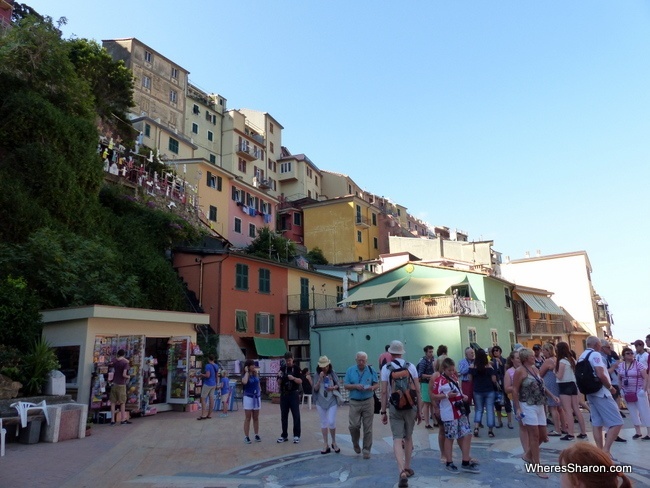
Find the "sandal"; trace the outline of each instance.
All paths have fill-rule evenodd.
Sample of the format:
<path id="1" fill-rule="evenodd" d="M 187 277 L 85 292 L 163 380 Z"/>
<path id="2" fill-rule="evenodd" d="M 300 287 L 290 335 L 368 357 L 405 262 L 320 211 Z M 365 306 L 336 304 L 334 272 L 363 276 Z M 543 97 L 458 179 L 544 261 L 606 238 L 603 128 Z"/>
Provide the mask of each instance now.
<path id="1" fill-rule="evenodd" d="M 411 477 L 414 476 L 415 473 L 413 469 L 409 468 L 405 468 L 403 471 L 407 473 L 407 477 Z"/>
<path id="2" fill-rule="evenodd" d="M 562 434 L 555 432 L 557 431 L 551 431 L 547 433 L 548 436 L 553 437 L 560 437 L 561 435 Z"/>
<path id="3" fill-rule="evenodd" d="M 198 418 L 196 419 L 198 420 L 203 420 L 207 417 L 200 417 Z"/>
<path id="4" fill-rule="evenodd" d="M 212 419 L 211 415 L 209 415 L 204 418 L 206 419 Z"/>
<path id="5" fill-rule="evenodd" d="M 507 425 L 508 429 L 512 429 L 514 428 L 512 424 L 512 423 L 509 422 Z"/>
<path id="6" fill-rule="evenodd" d="M 536 472 L 537 476 L 543 479 L 548 479 L 549 477 L 550 476 L 546 473 L 542 472 L 537 471 L 539 472 Z"/>
<path id="7" fill-rule="evenodd" d="M 493 431 L 489 431 L 488 433 L 488 437 L 493 438 L 495 437 L 495 435 Z"/>
<path id="8" fill-rule="evenodd" d="M 337 444 L 332 444 L 331 446 L 334 452 L 336 453 L 340 453 L 341 449 L 337 446 L 335 445 Z"/>
<path id="9" fill-rule="evenodd" d="M 582 433 L 578 435 L 577 438 L 582 439 L 583 439 L 587 438 L 587 434 L 586 433 Z"/>
<path id="10" fill-rule="evenodd" d="M 473 432 L 474 437 L 479 437 L 479 429 L 477 428 L 475 428 Z"/>
<path id="11" fill-rule="evenodd" d="M 327 454 L 331 452 L 330 448 L 328 446 L 327 449 L 320 451 L 320 453 L 324 455 L 325 454 Z"/>
<path id="12" fill-rule="evenodd" d="M 636 434 L 631 438 L 636 439 L 638 439 L 643 437 L 643 435 L 641 434 Z"/>
<path id="13" fill-rule="evenodd" d="M 407 488 L 408 486 L 408 473 L 404 469 L 400 474 L 399 482 L 398 484 L 398 488 Z"/>

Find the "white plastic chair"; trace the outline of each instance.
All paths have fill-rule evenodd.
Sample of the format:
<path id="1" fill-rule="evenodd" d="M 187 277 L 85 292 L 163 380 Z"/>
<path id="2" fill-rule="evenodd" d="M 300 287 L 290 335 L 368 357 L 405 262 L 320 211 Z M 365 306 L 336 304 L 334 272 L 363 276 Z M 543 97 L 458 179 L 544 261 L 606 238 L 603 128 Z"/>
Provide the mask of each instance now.
<path id="1" fill-rule="evenodd" d="M 46 421 L 49 425 L 49 420 L 48 415 L 46 401 L 44 400 L 37 404 L 26 402 L 21 401 L 11 404 L 11 407 L 17 409 L 21 422 L 21 427 L 24 428 L 27 426 L 27 418 L 29 411 L 34 411 L 41 410 L 43 413 Z"/>
<path id="2" fill-rule="evenodd" d="M 301 406 L 304 405 L 305 401 L 306 399 L 307 401 L 309 410 L 313 409 L 312 408 L 312 394 L 303 394 L 302 397 Z"/>
<path id="3" fill-rule="evenodd" d="M 0 417 L 0 457 L 6 456 L 5 455 L 5 443 L 6 429 L 3 428 L 2 424 L 2 420 Z"/>

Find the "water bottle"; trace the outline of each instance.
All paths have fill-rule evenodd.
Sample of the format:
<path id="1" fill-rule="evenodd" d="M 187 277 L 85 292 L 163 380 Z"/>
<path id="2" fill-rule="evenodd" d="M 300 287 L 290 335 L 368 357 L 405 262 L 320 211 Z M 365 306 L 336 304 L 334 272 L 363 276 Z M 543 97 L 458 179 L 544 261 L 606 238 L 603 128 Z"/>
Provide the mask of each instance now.
<path id="1" fill-rule="evenodd" d="M 326 376 L 323 380 L 323 396 L 326 397 L 327 397 L 329 392 L 328 392 L 327 388 L 329 388 L 330 384 L 330 380 L 329 376 Z"/>

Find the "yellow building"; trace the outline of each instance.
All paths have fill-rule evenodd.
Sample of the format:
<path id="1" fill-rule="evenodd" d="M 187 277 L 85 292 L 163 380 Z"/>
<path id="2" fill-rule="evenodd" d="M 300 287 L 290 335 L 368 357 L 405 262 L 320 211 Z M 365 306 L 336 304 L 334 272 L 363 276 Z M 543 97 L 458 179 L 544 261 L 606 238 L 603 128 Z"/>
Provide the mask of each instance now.
<path id="1" fill-rule="evenodd" d="M 378 210 L 366 201 L 356 196 L 347 196 L 323 201 L 303 206 L 305 245 L 308 249 L 320 248 L 328 261 L 333 264 L 345 263 L 379 258 L 379 245 Z"/>
<path id="2" fill-rule="evenodd" d="M 222 129 L 223 113 L 226 107 L 226 99 L 217 94 L 210 94 L 189 83 L 187 91 L 187 98 L 185 106 L 185 122 L 186 134 L 197 147 L 194 157 L 206 159 L 214 165 L 221 166 Z"/>

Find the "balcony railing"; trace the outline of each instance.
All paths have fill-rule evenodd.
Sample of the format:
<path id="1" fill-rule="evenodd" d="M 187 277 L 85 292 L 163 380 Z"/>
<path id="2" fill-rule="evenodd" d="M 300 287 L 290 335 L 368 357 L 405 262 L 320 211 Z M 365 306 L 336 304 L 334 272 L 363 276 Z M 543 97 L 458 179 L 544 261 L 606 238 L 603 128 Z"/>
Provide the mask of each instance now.
<path id="1" fill-rule="evenodd" d="M 539 334 L 544 335 L 551 335 L 564 334 L 569 332 L 566 327 L 564 321 L 561 319 L 536 319 L 534 320 L 527 319 L 523 320 L 518 320 L 516 326 L 517 334 L 528 335 L 535 335 Z"/>
<path id="2" fill-rule="evenodd" d="M 389 321 L 443 317 L 460 315 L 477 316 L 486 316 L 486 311 L 484 301 L 457 299 L 451 296 L 432 298 L 422 298 L 402 301 L 361 304 L 354 306 L 321 309 L 316 311 L 316 322 L 317 326 L 382 322 Z"/>
<path id="3" fill-rule="evenodd" d="M 250 161 L 253 161 L 261 158 L 262 151 L 244 143 L 236 145 L 236 151 L 239 156 L 241 156 Z"/>
<path id="4" fill-rule="evenodd" d="M 310 292 L 305 294 L 291 295 L 288 296 L 287 308 L 289 312 L 302 311 L 317 309 L 335 308 L 337 305 L 337 297 L 335 296 L 315 293 Z"/>
<path id="5" fill-rule="evenodd" d="M 369 227 L 370 225 L 369 219 L 360 215 L 356 215 L 355 218 L 355 224 L 358 226 L 365 227 Z"/>

